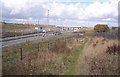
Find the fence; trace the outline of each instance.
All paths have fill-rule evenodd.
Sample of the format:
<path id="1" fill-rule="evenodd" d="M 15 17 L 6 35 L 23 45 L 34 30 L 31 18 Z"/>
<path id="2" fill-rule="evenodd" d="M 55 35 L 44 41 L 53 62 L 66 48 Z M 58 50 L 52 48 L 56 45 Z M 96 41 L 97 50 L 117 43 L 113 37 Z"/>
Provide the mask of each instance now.
<path id="1" fill-rule="evenodd" d="M 120 38 L 118 32 L 120 30 L 111 30 L 113 31 L 105 32 L 97 32 L 92 35 L 95 36 L 100 36 L 104 37 L 108 39 L 119 39 Z"/>
<path id="2" fill-rule="evenodd" d="M 41 53 L 41 56 L 44 56 L 42 57 L 47 56 L 45 57 L 50 56 L 47 54 L 51 54 L 53 52 L 58 53 L 56 54 L 63 53 L 69 53 L 70 50 L 66 47 L 68 43 L 72 45 L 72 40 L 74 40 L 79 43 L 80 41 L 78 37 L 77 35 L 77 37 L 69 36 L 66 37 L 67 36 L 61 37 L 52 38 L 49 40 L 43 41 L 45 40 L 37 41 L 32 41 L 34 42 L 26 41 L 25 43 L 11 46 L 12 47 L 7 47 L 3 48 L 3 54 L 2 52 L 3 62 L 3 74 L 11 74 L 11 69 L 15 69 L 12 67 L 17 67 L 20 63 L 21 65 L 25 62 L 28 62 L 25 64 L 29 65 L 25 67 L 26 69 L 26 67 L 30 69 L 31 68 L 31 69 L 33 68 L 35 64 L 31 67 L 30 66 L 31 66 L 31 62 L 32 60 L 30 59 L 34 59 L 36 60 L 39 56 L 38 57 L 37 53 Z M 43 55 L 45 56 L 42 55 L 42 54 L 42 52 L 48 53 Z M 27 73 L 29 72 L 29 73 L 31 72 L 27 70 L 26 74 Z M 12 71 L 13 73 L 14 75 L 14 71 Z M 23 68 L 22 66 L 21 68 Z"/>

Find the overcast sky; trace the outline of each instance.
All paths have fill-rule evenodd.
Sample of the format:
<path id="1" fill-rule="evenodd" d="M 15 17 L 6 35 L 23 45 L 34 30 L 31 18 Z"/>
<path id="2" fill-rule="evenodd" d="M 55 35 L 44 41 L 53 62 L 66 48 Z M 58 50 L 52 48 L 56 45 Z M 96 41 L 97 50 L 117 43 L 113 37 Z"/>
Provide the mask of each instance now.
<path id="1" fill-rule="evenodd" d="M 61 25 L 78 26 L 93 26 L 98 23 L 105 23 L 111 26 L 118 26 L 118 1 L 120 0 L 0 0 L 0 4 L 2 8 L 2 20 L 4 20 L 14 22 L 21 22 L 38 23 L 38 20 L 40 24 L 43 24 L 48 23 L 48 8 L 49 10 L 49 24 Z"/>

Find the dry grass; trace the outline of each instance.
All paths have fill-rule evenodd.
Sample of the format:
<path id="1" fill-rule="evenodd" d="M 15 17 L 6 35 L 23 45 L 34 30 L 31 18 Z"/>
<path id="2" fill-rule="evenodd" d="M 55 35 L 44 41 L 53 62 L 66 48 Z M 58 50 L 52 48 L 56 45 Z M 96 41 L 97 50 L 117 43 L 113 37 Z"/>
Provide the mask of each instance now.
<path id="1" fill-rule="evenodd" d="M 40 25 L 26 24 L 22 24 L 8 23 L 3 24 L 5 23 L 1 23 L 0 25 L 0 29 L 2 29 L 2 36 L 4 37 L 8 37 L 19 36 L 25 34 L 23 35 L 28 34 L 29 34 L 37 32 L 35 29 L 35 27 L 41 27 L 47 31 L 49 29 L 53 31 L 55 31 L 59 29 L 59 28 L 56 27 L 52 25 L 51 26 L 45 25 Z M 0 32 L 1 34 L 1 30 Z"/>
<path id="2" fill-rule="evenodd" d="M 74 58 L 75 50 L 85 41 L 84 38 L 69 38 L 65 39 L 60 40 L 60 39 L 53 40 L 50 42 L 46 41 L 40 44 L 39 51 L 38 50 L 36 44 L 36 50 L 32 50 L 28 53 L 30 54 L 26 54 L 22 62 L 21 63 L 17 62 L 12 62 L 15 63 L 16 63 L 16 65 L 8 64 L 10 66 L 5 66 L 5 68 L 3 70 L 3 74 L 7 74 L 26 75 L 30 74 L 37 75 L 58 75 L 62 75 L 66 74 L 66 73 L 70 67 L 68 66 L 72 63 L 74 64 L 71 59 Z M 88 38 L 89 40 L 88 41 L 85 45 L 85 46 L 80 56 L 79 57 L 78 62 L 74 69 L 75 69 L 75 74 L 80 75 L 117 75 L 118 73 L 118 54 L 112 54 L 106 53 L 108 47 L 110 47 L 110 48 L 115 45 L 116 46 L 115 49 L 116 49 L 118 44 L 118 40 L 109 40 L 102 37 L 93 37 L 89 39 L 89 36 Z M 12 53 L 12 51 L 10 52 L 6 52 L 7 56 L 11 53 Z M 6 59 L 3 60 L 6 61 Z M 8 65 L 5 63 L 4 63 L 4 64 Z M 95 43 L 95 47 L 94 45 Z M 4 56 L 6 56 L 5 54 Z M 9 48 L 8 49 L 9 51 Z"/>
<path id="3" fill-rule="evenodd" d="M 19 61 L 11 61 L 14 60 L 14 55 L 11 56 L 13 56 L 13 59 L 10 59 L 10 62 L 16 63 L 14 64 L 6 64 L 9 62 L 6 62 L 7 61 L 7 57 L 4 56 L 7 56 L 5 55 L 10 56 L 9 53 L 11 53 L 12 54 L 12 50 L 14 50 L 14 48 L 9 52 L 10 51 L 6 49 L 8 52 L 4 52 L 3 58 L 4 57 L 3 61 L 5 61 L 5 62 L 2 63 L 4 63 L 3 74 L 4 75 L 31 75 L 29 74 L 36 75 L 51 75 L 49 74 L 56 75 L 54 74 L 60 75 L 58 74 L 62 75 L 65 74 L 67 69 L 68 69 L 68 65 L 69 65 L 71 61 L 70 58 L 71 56 L 75 56 L 72 54 L 76 52 L 73 51 L 83 42 L 81 40 L 84 38 L 68 38 L 66 39 L 57 39 L 50 41 L 46 41 L 42 43 L 40 43 L 39 51 L 36 51 L 38 47 L 35 47 L 38 45 L 33 44 L 36 49 L 34 52 L 34 50 L 30 50 L 30 52 L 26 50 L 28 54 L 24 55 L 24 57 L 22 61 L 22 62 L 19 63 L 20 60 L 16 59 Z M 14 54 L 18 54 L 16 53 L 18 52 L 14 53 Z M 18 56 L 20 55 L 15 55 L 17 56 Z M 31 43 L 27 44 L 28 45 Z"/>
<path id="4" fill-rule="evenodd" d="M 118 54 L 114 55 L 107 54 L 106 51 L 107 47 L 112 45 L 114 44 L 118 44 L 118 41 L 116 40 L 110 40 L 100 37 L 98 38 L 99 37 L 92 38 L 91 42 L 92 40 L 91 45 L 90 43 L 84 51 L 83 58 L 83 63 L 85 66 L 86 67 L 82 69 L 85 70 L 85 71 L 86 72 L 81 74 L 96 75 L 114 75 L 118 74 Z M 93 44 L 96 44 L 96 46 L 93 46 Z"/>

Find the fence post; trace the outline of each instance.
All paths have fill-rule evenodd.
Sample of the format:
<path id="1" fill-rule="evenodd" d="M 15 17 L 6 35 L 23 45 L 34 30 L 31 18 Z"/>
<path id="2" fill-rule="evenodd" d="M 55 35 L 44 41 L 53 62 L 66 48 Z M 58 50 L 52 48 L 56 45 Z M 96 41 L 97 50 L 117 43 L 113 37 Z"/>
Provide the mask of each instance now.
<path id="1" fill-rule="evenodd" d="M 66 43 L 66 38 L 64 38 L 65 40 L 65 45 Z"/>
<path id="2" fill-rule="evenodd" d="M 23 49 L 21 47 L 20 50 L 20 58 L 22 62 L 22 53 Z"/>
<path id="3" fill-rule="evenodd" d="M 48 43 L 48 51 L 49 49 L 49 41 Z"/>
<path id="4" fill-rule="evenodd" d="M 50 50 L 52 53 L 52 41 L 50 44 L 51 48 L 50 46 Z"/>
<path id="5" fill-rule="evenodd" d="M 38 44 L 38 53 L 39 51 L 39 42 Z"/>

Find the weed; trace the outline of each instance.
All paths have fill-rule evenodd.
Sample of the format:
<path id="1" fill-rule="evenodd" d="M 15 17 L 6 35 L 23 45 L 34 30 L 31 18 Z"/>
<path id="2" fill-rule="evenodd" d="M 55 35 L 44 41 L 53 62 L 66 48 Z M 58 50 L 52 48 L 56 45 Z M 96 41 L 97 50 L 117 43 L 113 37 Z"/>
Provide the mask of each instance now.
<path id="1" fill-rule="evenodd" d="M 95 43 L 93 43 L 93 47 L 96 47 L 97 44 Z"/>
<path id="2" fill-rule="evenodd" d="M 113 44 L 112 46 L 108 46 L 106 52 L 106 53 L 113 54 L 120 53 L 120 45 L 118 45 L 114 43 Z"/>

